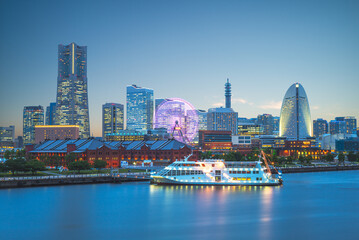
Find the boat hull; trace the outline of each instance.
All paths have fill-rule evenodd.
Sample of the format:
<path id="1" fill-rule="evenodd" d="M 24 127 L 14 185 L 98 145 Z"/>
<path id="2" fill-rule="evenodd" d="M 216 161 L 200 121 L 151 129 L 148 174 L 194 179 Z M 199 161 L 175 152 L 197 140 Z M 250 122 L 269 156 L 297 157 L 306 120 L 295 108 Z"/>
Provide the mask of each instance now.
<path id="1" fill-rule="evenodd" d="M 176 181 L 169 179 L 161 177 L 155 177 L 151 179 L 151 183 L 153 184 L 162 185 L 188 185 L 217 186 L 278 186 L 282 185 L 282 181 L 274 182 L 226 182 L 220 181 L 222 182 L 190 182 Z"/>

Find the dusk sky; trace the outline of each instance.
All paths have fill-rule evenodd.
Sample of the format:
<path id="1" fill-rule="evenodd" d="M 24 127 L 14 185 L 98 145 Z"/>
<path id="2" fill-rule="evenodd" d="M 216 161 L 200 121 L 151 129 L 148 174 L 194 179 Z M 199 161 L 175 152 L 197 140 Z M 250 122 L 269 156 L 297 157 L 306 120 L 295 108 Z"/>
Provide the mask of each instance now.
<path id="1" fill-rule="evenodd" d="M 16 135 L 22 135 L 22 120 L 23 106 L 41 104 L 44 108 L 56 99 L 58 44 L 68 44 L 72 42 L 88 47 L 88 83 L 91 132 L 94 136 L 100 136 L 102 125 L 102 104 L 108 102 L 125 103 L 127 85 L 133 84 L 154 89 L 155 98 L 179 97 L 191 102 L 197 109 L 206 109 L 224 105 L 224 85 L 227 77 L 232 82 L 232 105 L 241 117 L 255 117 L 259 114 L 268 113 L 279 116 L 281 103 L 287 89 L 295 82 L 300 82 L 306 90 L 313 119 L 320 118 L 331 120 L 336 116 L 354 116 L 359 120 L 359 1 L 336 0 L 307 1 L 164 1 L 35 1 L 0 0 L 0 107 L 1 111 L 0 126 L 16 125 Z"/>

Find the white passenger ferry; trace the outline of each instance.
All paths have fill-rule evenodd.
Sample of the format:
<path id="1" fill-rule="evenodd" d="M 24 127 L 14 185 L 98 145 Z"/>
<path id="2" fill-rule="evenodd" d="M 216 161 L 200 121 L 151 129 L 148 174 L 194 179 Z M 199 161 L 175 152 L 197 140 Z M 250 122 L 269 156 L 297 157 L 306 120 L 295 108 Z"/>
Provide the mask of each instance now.
<path id="1" fill-rule="evenodd" d="M 274 177 L 268 169 L 269 167 L 265 161 L 267 168 L 263 167 L 260 161 L 256 162 L 226 162 L 220 159 L 214 159 L 199 161 L 187 161 L 188 157 L 185 160 L 172 162 L 172 164 L 166 167 L 158 173 L 151 175 L 153 183 L 157 184 L 178 185 L 209 185 L 232 186 L 238 185 L 241 186 L 272 186 L 281 185 L 282 183 L 281 173 L 278 173 L 278 177 Z"/>

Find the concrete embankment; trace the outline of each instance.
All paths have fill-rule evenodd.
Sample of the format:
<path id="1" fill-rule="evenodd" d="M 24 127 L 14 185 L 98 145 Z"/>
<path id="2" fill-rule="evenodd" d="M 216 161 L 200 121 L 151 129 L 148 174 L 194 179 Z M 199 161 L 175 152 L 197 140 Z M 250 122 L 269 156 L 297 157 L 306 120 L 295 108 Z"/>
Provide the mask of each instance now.
<path id="1" fill-rule="evenodd" d="M 149 177 L 143 174 L 138 175 L 134 174 L 119 175 L 113 176 L 106 174 L 101 174 L 93 175 L 89 174 L 87 175 L 83 175 L 61 176 L 52 176 L 30 177 L 14 177 L 0 178 L 0 188 L 14 188 L 25 187 L 48 186 L 63 185 L 86 184 L 109 183 L 117 183 L 137 181 L 148 181 Z"/>
<path id="2" fill-rule="evenodd" d="M 282 171 L 282 173 L 296 173 L 313 172 L 317 172 L 336 171 L 355 170 L 359 170 L 359 165 L 354 165 L 356 166 L 336 166 L 310 167 L 306 167 L 288 168 L 281 168 L 277 169 Z M 271 171 L 274 173 L 277 171 L 273 170 Z"/>

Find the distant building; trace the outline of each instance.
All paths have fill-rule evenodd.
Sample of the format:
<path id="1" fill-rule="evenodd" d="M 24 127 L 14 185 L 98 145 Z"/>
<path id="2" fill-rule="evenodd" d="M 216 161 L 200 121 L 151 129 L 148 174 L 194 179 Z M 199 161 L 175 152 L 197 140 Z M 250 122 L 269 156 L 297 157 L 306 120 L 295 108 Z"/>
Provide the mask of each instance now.
<path id="1" fill-rule="evenodd" d="M 130 130 L 138 130 L 138 131 L 151 129 L 153 124 L 153 118 L 154 104 L 153 91 L 152 89 L 144 88 L 134 85 L 130 85 L 132 86 L 127 86 L 127 129 Z"/>
<path id="2" fill-rule="evenodd" d="M 329 123 L 330 133 L 331 135 L 340 134 L 346 134 L 347 131 L 346 122 L 344 121 L 331 120 Z"/>
<path id="3" fill-rule="evenodd" d="M 273 134 L 275 135 L 279 135 L 279 129 L 280 117 L 273 117 Z"/>
<path id="4" fill-rule="evenodd" d="M 313 120 L 313 135 L 314 137 L 318 137 L 324 134 L 327 134 L 328 132 L 328 122 L 326 120 L 319 118 L 317 120 Z"/>
<path id="5" fill-rule="evenodd" d="M 50 102 L 50 105 L 46 107 L 46 113 L 45 124 L 48 125 L 54 125 L 55 123 L 56 106 L 56 102 L 52 102 L 51 104 Z"/>
<path id="6" fill-rule="evenodd" d="M 272 135 L 274 130 L 274 120 L 272 115 L 270 114 L 264 114 L 262 115 L 258 115 L 257 120 L 257 122 L 258 124 L 263 126 L 264 135 Z"/>
<path id="7" fill-rule="evenodd" d="M 348 117 L 336 117 L 335 120 L 338 121 L 344 121 L 346 124 L 346 133 L 349 134 L 355 134 L 356 132 L 357 125 L 357 121 L 355 117 L 351 116 L 346 116 Z"/>
<path id="8" fill-rule="evenodd" d="M 199 133 L 199 145 L 200 149 L 205 150 L 223 151 L 227 151 L 232 149 L 232 132 L 230 131 L 218 131 L 204 130 L 200 130 Z"/>
<path id="9" fill-rule="evenodd" d="M 23 142 L 23 137 L 22 136 L 18 136 L 15 140 L 15 146 L 13 147 L 17 148 L 21 148 L 20 149 L 24 147 Z"/>
<path id="10" fill-rule="evenodd" d="M 15 135 L 15 126 L 11 126 L 7 127 L 0 127 L 0 147 L 14 147 Z"/>
<path id="11" fill-rule="evenodd" d="M 336 140 L 335 144 L 336 148 L 336 151 L 345 151 L 350 152 L 350 151 L 354 152 L 358 152 L 359 150 L 359 137 L 355 137 L 353 138 L 352 138 Z"/>
<path id="12" fill-rule="evenodd" d="M 207 112 L 204 110 L 197 110 L 198 118 L 198 130 L 207 130 Z"/>
<path id="13" fill-rule="evenodd" d="M 23 112 L 23 138 L 24 144 L 31 144 L 35 142 L 35 126 L 38 125 L 44 125 L 44 111 L 42 106 L 25 106 Z"/>
<path id="14" fill-rule="evenodd" d="M 102 135 L 104 139 L 108 134 L 112 134 L 117 133 L 122 130 L 124 130 L 124 107 L 122 104 L 116 103 L 107 103 L 103 105 L 102 106 Z"/>
<path id="15" fill-rule="evenodd" d="M 208 110 L 207 117 L 207 129 L 209 130 L 222 131 L 231 131 L 233 135 L 237 135 L 238 131 L 238 113 L 233 111 L 233 109 L 229 108 L 212 108 Z"/>
<path id="16" fill-rule="evenodd" d="M 155 99 L 155 112 L 156 112 L 160 104 L 163 104 L 161 103 L 167 100 L 165 99 Z"/>
<path id="17" fill-rule="evenodd" d="M 298 83 L 295 83 L 288 89 L 283 100 L 280 117 L 280 129 L 279 136 L 288 138 L 294 140 L 301 140 L 311 137 L 312 131 L 312 125 L 309 104 L 307 96 L 305 91 L 302 85 Z"/>
<path id="18" fill-rule="evenodd" d="M 230 83 L 228 78 L 227 77 L 227 82 L 225 84 L 225 107 L 227 108 L 231 108 L 231 83 Z"/>
<path id="19" fill-rule="evenodd" d="M 244 135 L 253 136 L 260 135 L 264 135 L 264 130 L 262 125 L 260 125 L 252 123 L 239 123 L 238 126 L 238 135 Z"/>
<path id="20" fill-rule="evenodd" d="M 36 126 L 35 127 L 35 144 L 37 144 L 46 140 L 57 140 L 74 139 L 78 139 L 79 137 L 79 126 L 77 125 L 38 125 Z"/>
<path id="21" fill-rule="evenodd" d="M 145 140 L 146 133 L 143 130 L 142 132 L 133 130 L 121 130 L 115 133 L 110 133 L 105 136 L 106 141 L 141 141 Z"/>
<path id="22" fill-rule="evenodd" d="M 233 135 L 232 138 L 232 144 L 235 145 L 246 145 L 250 146 L 251 144 L 251 136 L 243 135 Z"/>
<path id="23" fill-rule="evenodd" d="M 80 138 L 86 138 L 90 137 L 89 107 L 88 106 L 88 94 L 87 89 L 88 85 L 87 80 L 87 46 L 80 46 L 74 43 L 67 45 L 60 44 L 58 47 L 58 70 L 57 87 L 56 110 L 56 118 L 55 125 L 79 125 L 80 129 Z"/>

